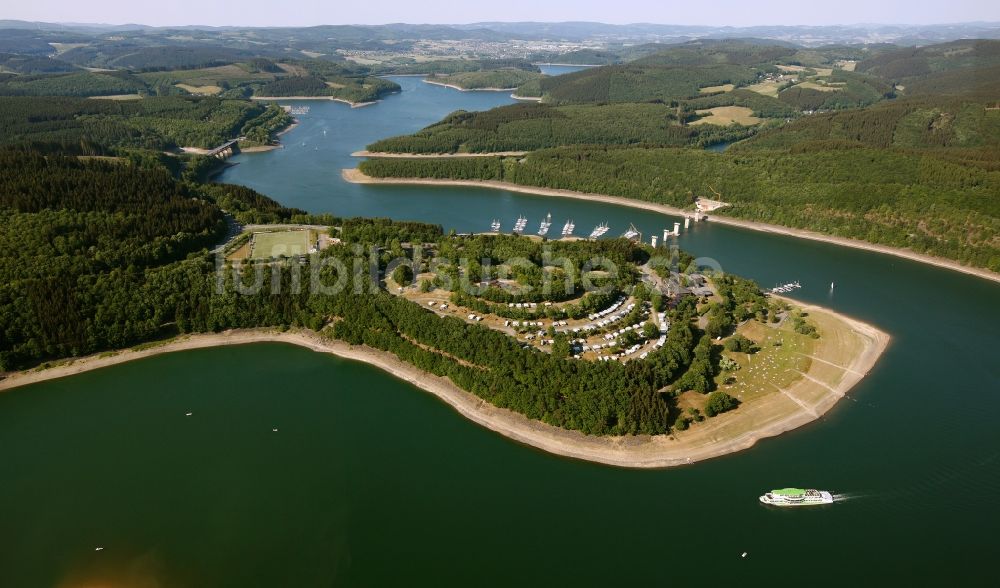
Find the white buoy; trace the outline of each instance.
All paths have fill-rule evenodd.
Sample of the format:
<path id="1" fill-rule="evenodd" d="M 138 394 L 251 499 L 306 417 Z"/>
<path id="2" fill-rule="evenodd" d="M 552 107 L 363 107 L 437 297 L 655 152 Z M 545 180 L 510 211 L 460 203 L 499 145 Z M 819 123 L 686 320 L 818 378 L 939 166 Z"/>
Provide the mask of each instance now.
<path id="1" fill-rule="evenodd" d="M 184 415 L 188 417 L 189 417 L 193 415 L 193 413 L 192 412 L 188 412 Z"/>
<path id="2" fill-rule="evenodd" d="M 278 428 L 273 428 L 272 431 L 274 432 L 278 432 Z"/>
<path id="3" fill-rule="evenodd" d="M 741 556 L 742 558 L 746 558 L 748 554 L 747 552 L 743 552 Z"/>

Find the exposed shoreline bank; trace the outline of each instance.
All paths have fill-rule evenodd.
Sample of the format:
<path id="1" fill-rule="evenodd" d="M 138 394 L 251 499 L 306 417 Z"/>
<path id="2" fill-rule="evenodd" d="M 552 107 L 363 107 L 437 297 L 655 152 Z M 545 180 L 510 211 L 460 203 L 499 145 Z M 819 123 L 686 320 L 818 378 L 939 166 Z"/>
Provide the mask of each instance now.
<path id="1" fill-rule="evenodd" d="M 687 464 L 747 449 L 761 439 L 781 434 L 815 420 L 834 406 L 874 365 L 888 344 L 889 336 L 868 324 L 809 305 L 799 305 L 808 310 L 825 313 L 844 322 L 865 341 L 849 366 L 844 366 L 844 378 L 812 406 L 784 415 L 733 438 L 716 441 L 713 434 L 742 416 L 739 411 L 720 416 L 703 425 L 669 435 L 624 437 L 596 437 L 548 425 L 509 410 L 498 408 L 476 396 L 459 388 L 448 379 L 424 372 L 387 352 L 328 339 L 310 331 L 279 331 L 268 329 L 254 329 L 187 335 L 139 349 L 105 353 L 65 361 L 47 368 L 7 374 L 0 382 L 1 391 L 172 352 L 220 346 L 270 342 L 288 343 L 347 359 L 368 363 L 437 396 L 465 417 L 480 425 L 521 443 L 558 455 L 620 467 L 637 468 L 661 468 Z M 816 386 L 805 377 L 785 392 L 794 394 L 798 386 Z"/>
<path id="2" fill-rule="evenodd" d="M 674 216 L 683 216 L 693 212 L 668 205 L 616 196 L 579 192 L 570 190 L 535 187 L 491 180 L 453 180 L 418 178 L 376 178 L 368 176 L 356 168 L 342 170 L 342 176 L 345 181 L 362 184 L 398 184 L 460 186 L 497 189 L 536 195 L 580 199 L 647 210 Z M 1000 274 L 986 269 L 967 266 L 955 261 L 923 254 L 900 248 L 874 244 L 859 240 L 822 234 L 812 231 L 714 215 L 707 222 L 829 243 L 898 257 L 964 273 L 1000 283 Z"/>
<path id="3" fill-rule="evenodd" d="M 363 102 L 353 102 L 345 99 L 328 96 L 252 96 L 250 100 L 269 101 L 299 100 L 335 101 L 347 104 L 354 108 L 359 108 L 372 105 L 377 104 L 379 100 Z"/>
<path id="4" fill-rule="evenodd" d="M 587 68 L 592 67 L 601 67 L 604 65 L 611 65 L 609 64 L 582 64 L 560 63 L 542 62 L 537 63 L 533 63 L 533 65 L 540 66 L 552 66 L 575 67 L 583 67 Z"/>
<path id="5" fill-rule="evenodd" d="M 511 157 L 519 157 L 527 154 L 529 152 L 523 151 L 490 152 L 482 153 L 449 153 L 427 154 L 412 154 L 389 152 L 373 152 L 366 150 L 356 151 L 351 153 L 351 157 L 383 158 L 424 159 L 453 158 L 484 157 L 494 157 L 498 156 Z"/>
<path id="6" fill-rule="evenodd" d="M 435 81 L 426 78 L 422 80 L 425 83 L 441 86 L 464 92 L 484 91 L 495 92 L 508 92 L 516 90 L 516 88 L 496 88 L 492 87 L 480 88 L 465 88 L 452 84 Z"/>
<path id="7" fill-rule="evenodd" d="M 255 146 L 244 147 L 237 144 L 241 153 L 257 153 L 271 151 L 283 148 L 283 146 L 278 138 L 296 128 L 301 123 L 296 119 L 292 119 L 291 123 L 275 133 L 274 135 L 276 143 L 272 144 Z M 180 153 L 191 154 L 206 155 L 212 150 L 208 149 L 193 147 L 179 147 Z"/>

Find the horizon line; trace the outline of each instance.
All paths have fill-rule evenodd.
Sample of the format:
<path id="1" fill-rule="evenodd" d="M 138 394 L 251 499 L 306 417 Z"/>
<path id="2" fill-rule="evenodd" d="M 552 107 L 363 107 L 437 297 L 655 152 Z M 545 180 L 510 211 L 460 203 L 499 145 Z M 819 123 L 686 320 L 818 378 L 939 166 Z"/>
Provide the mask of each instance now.
<path id="1" fill-rule="evenodd" d="M 138 22 L 113 23 L 109 22 L 65 22 L 42 20 L 27 20 L 11 18 L 0 18 L 0 22 L 81 27 L 128 27 L 132 26 L 158 29 L 173 28 L 232 28 L 255 29 L 310 28 L 329 26 L 385 27 L 398 25 L 460 27 L 481 26 L 488 29 L 489 25 L 547 24 L 554 25 L 576 24 L 615 27 L 657 26 L 695 28 L 738 29 L 771 28 L 814 28 L 818 29 L 842 27 L 856 28 L 879 27 L 922 28 L 933 27 L 982 25 L 996 27 L 1000 27 L 1000 21 L 965 21 L 926 23 L 922 24 L 894 22 L 872 22 L 813 24 L 765 24 L 743 25 L 721 24 L 687 24 L 664 22 L 634 22 L 617 24 L 600 21 L 573 21 L 496 20 L 465 22 L 410 22 L 400 21 L 376 23 L 358 23 L 354 22 L 289 25 L 247 25 L 237 24 L 215 25 L 193 23 L 152 25 Z"/>

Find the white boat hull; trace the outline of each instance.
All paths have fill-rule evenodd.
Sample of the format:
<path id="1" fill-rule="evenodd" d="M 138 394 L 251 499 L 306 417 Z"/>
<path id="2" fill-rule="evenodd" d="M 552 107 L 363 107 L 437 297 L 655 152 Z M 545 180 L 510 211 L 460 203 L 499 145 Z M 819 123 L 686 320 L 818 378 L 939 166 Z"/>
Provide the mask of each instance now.
<path id="1" fill-rule="evenodd" d="M 784 507 L 809 506 L 815 506 L 831 504 L 835 501 L 830 492 L 820 491 L 814 494 L 810 493 L 801 497 L 787 497 L 768 493 L 759 497 L 760 502 L 771 506 Z"/>

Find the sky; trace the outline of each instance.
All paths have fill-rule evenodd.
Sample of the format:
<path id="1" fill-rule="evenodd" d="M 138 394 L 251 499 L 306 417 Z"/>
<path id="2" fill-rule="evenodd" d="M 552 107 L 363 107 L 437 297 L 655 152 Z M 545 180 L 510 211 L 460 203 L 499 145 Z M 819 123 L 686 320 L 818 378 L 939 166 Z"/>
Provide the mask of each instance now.
<path id="1" fill-rule="evenodd" d="M 908 24 L 932 24 L 980 21 L 1000 21 L 1000 3 L 996 0 L 843 0 L 820 2 L 805 0 L 714 0 L 710 2 L 662 0 L 502 0 L 491 2 L 480 0 L 292 0 L 285 2 L 270 0 L 13 0 L 0 7 L 0 18 L 32 21 L 118 24 L 133 23 L 157 26 L 198 25 L 229 26 L 309 26 L 323 24 L 382 24 L 396 22 L 450 24 L 490 21 L 592 21 L 616 24 L 643 22 L 664 24 L 749 26 L 758 25 L 817 25 L 871 23 Z"/>

